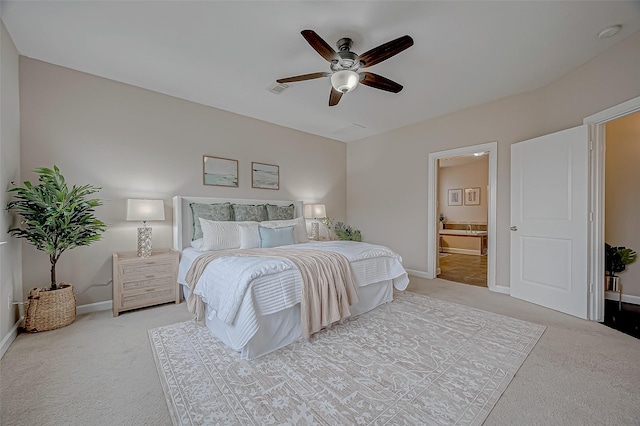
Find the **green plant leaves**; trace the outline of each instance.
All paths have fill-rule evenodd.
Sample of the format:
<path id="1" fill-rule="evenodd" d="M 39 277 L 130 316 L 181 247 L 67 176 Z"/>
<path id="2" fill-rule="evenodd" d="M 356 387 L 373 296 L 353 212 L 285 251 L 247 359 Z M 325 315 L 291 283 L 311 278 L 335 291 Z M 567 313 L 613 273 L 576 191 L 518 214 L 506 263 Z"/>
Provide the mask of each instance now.
<path id="1" fill-rule="evenodd" d="M 637 253 L 632 249 L 624 247 L 614 247 L 606 243 L 605 244 L 605 270 L 607 274 L 612 276 L 617 273 L 622 272 L 626 269 L 626 265 L 630 264 L 636 261 L 637 257 Z"/>
<path id="2" fill-rule="evenodd" d="M 101 235 L 106 229 L 106 224 L 95 217 L 94 208 L 103 204 L 101 200 L 86 198 L 102 189 L 91 185 L 73 186 L 69 189 L 67 183 L 55 164 L 53 170 L 48 168 L 38 168 L 34 171 L 39 174 L 39 184 L 35 185 L 28 181 L 23 182 L 23 186 L 16 186 L 7 191 L 13 194 L 14 199 L 7 204 L 7 209 L 13 210 L 22 217 L 21 226 L 9 229 L 9 233 L 14 237 L 23 238 L 38 249 L 45 252 L 49 255 L 52 267 L 51 272 L 51 280 L 52 288 L 56 287 L 55 272 L 55 265 L 62 253 L 67 250 L 80 246 L 87 245 L 100 239 Z"/>
<path id="3" fill-rule="evenodd" d="M 339 240 L 361 241 L 361 231 L 356 229 L 354 230 L 352 227 L 341 222 L 336 222 L 334 230 Z"/>

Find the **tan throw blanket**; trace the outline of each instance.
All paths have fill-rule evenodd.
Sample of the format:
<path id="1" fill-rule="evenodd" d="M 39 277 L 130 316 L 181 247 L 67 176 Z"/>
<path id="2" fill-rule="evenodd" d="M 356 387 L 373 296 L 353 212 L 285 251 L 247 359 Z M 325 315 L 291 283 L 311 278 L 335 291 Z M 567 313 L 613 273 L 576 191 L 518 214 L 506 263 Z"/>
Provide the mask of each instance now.
<path id="1" fill-rule="evenodd" d="M 357 303 L 358 299 L 357 291 L 353 282 L 349 261 L 346 257 L 338 253 L 318 250 L 269 248 L 271 249 L 239 249 L 208 252 L 196 258 L 187 273 L 185 278 L 190 288 L 190 295 L 187 302 L 189 311 L 195 314 L 195 318 L 199 321 L 204 318 L 204 304 L 199 296 L 194 293 L 195 287 L 208 264 L 216 259 L 227 256 L 243 256 L 281 258 L 291 261 L 297 268 L 301 275 L 302 280 L 301 297 L 301 325 L 303 337 L 307 338 L 312 334 L 333 323 L 350 316 L 349 306 Z"/>

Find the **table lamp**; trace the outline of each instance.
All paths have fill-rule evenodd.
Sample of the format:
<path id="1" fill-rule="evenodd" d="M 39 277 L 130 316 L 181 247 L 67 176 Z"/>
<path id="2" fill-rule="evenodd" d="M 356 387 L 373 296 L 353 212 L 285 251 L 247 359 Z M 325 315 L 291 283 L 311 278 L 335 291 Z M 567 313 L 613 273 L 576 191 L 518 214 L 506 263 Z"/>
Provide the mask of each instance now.
<path id="1" fill-rule="evenodd" d="M 127 199 L 127 220 L 131 221 L 135 220 L 143 222 L 143 227 L 138 227 L 138 242 L 137 255 L 140 257 L 149 257 L 152 253 L 152 228 L 146 226 L 146 221 L 159 220 L 165 220 L 164 209 L 164 205 L 163 200 L 135 199 Z"/>
<path id="2" fill-rule="evenodd" d="M 319 240 L 319 226 L 320 224 L 317 219 L 321 219 L 326 217 L 326 210 L 324 204 L 309 204 L 304 206 L 304 215 L 305 219 L 313 219 L 311 230 L 311 240 Z"/>

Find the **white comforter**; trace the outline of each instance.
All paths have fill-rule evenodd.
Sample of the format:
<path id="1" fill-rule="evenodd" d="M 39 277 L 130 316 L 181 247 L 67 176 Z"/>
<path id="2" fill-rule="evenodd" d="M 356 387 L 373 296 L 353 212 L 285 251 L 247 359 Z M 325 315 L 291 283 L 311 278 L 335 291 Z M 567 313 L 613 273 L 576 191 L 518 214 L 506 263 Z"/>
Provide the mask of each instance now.
<path id="1" fill-rule="evenodd" d="M 217 259 L 207 266 L 206 272 L 196 285 L 194 293 L 201 296 L 203 300 L 211 309 L 210 315 L 214 315 L 227 324 L 232 324 L 251 282 L 256 278 L 274 274 L 287 270 L 295 269 L 293 263 L 285 259 L 274 258 L 234 257 L 230 256 Z M 358 243 L 341 241 L 333 242 L 313 242 L 289 246 L 298 249 L 314 249 L 332 251 L 342 254 L 351 262 L 374 258 L 391 258 L 401 263 L 400 256 L 386 247 L 364 243 Z M 299 291 L 296 300 L 279 299 L 284 302 L 282 309 L 291 306 L 299 301 Z M 380 277 L 375 282 L 395 278 L 395 276 Z M 276 286 L 272 290 L 280 294 L 281 289 Z M 368 283 L 358 283 L 356 279 L 356 285 Z"/>
<path id="2" fill-rule="evenodd" d="M 243 346 L 254 335 L 258 328 L 258 316 L 265 315 L 289 308 L 300 302 L 300 290 L 301 280 L 295 266 L 285 259 L 245 257 L 222 257 L 210 263 L 194 289 L 195 294 L 200 295 L 208 306 L 208 320 L 216 317 L 229 325 L 236 350 Z M 403 291 L 408 284 L 408 277 L 401 263 L 402 259 L 398 254 L 383 246 L 347 241 L 331 241 L 329 242 L 312 242 L 293 245 L 297 249 L 329 250 L 342 254 L 350 261 L 355 285 L 359 287 L 387 280 L 393 280 L 395 288 Z M 179 282 L 185 285 L 184 276 L 194 258 L 194 253 L 185 249 L 180 267 Z M 252 282 L 260 282 L 260 286 L 252 286 Z"/>

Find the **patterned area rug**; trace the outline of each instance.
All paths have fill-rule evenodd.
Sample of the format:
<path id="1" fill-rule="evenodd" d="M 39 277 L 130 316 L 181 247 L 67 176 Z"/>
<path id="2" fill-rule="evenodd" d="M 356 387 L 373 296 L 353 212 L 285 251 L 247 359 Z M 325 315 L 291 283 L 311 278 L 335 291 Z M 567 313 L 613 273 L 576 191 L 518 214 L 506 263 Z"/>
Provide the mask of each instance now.
<path id="1" fill-rule="evenodd" d="M 465 424 L 478 425 L 483 422 L 544 331 L 545 327 L 511 318 L 408 292 L 397 293 L 394 301 L 315 335 L 310 340 L 298 342 L 275 352 L 251 361 L 240 360 L 235 353 L 209 334 L 207 329 L 191 321 L 152 329 L 149 333 L 155 360 L 174 425 L 253 424 Z"/>

